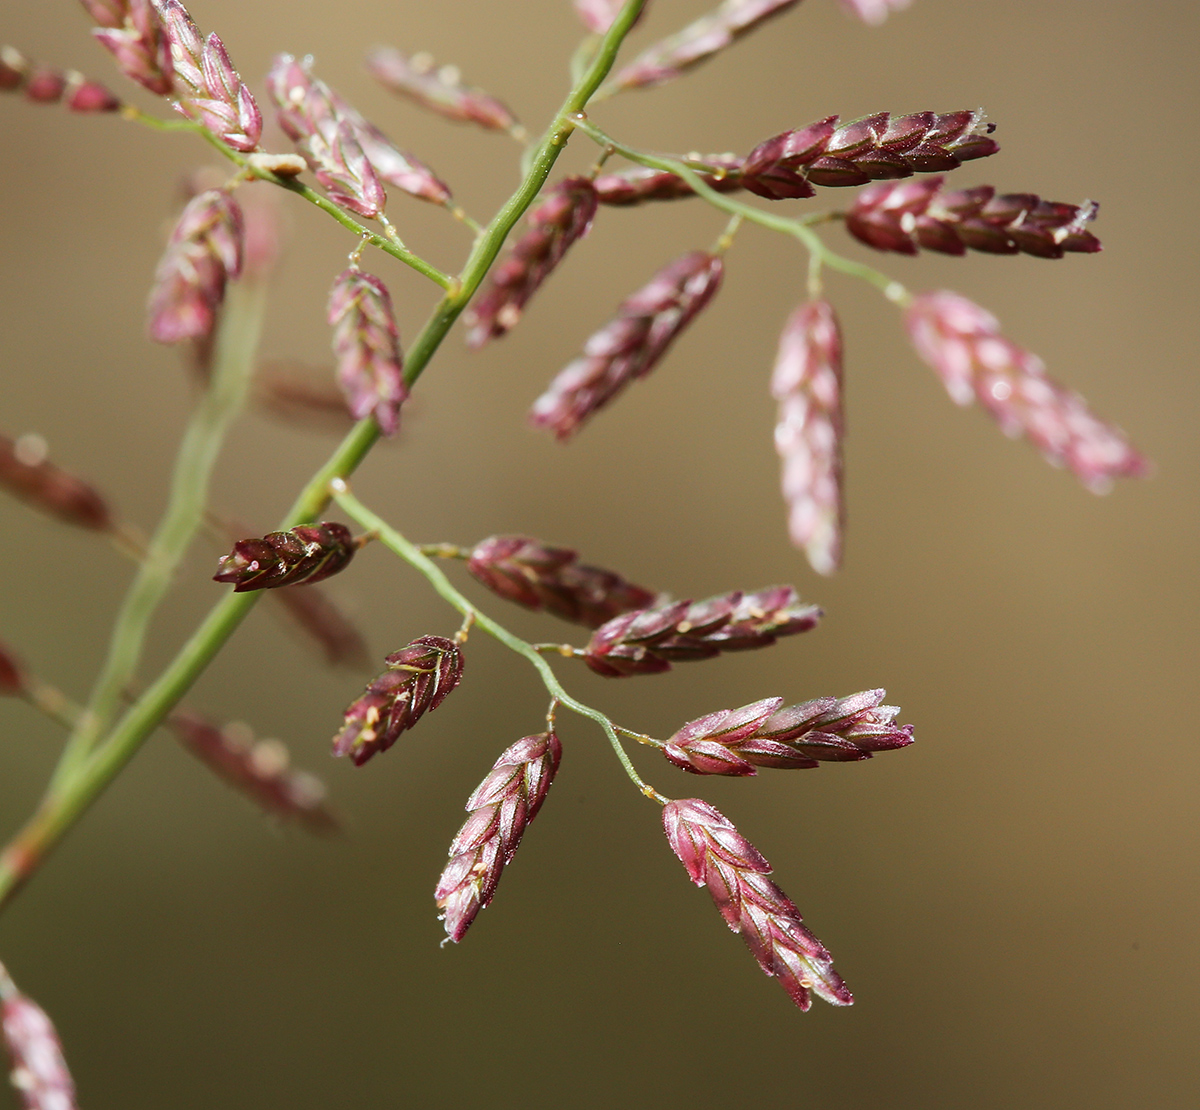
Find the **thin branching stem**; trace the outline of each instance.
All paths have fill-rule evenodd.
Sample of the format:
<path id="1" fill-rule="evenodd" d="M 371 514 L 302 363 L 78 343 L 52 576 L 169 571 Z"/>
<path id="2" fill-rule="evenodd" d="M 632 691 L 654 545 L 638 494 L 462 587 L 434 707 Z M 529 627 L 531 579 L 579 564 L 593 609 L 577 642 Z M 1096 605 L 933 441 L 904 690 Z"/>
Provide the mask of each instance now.
<path id="1" fill-rule="evenodd" d="M 596 722 L 604 732 L 628 776 L 644 795 L 664 804 L 669 800 L 657 792 L 640 777 L 620 742 L 615 724 L 604 713 L 580 702 L 565 691 L 551 668 L 539 652 L 538 646 L 521 639 L 484 614 L 453 586 L 439 566 L 427 557 L 419 546 L 412 543 L 368 509 L 340 481 L 335 483 L 335 500 L 339 507 L 358 524 L 378 534 L 382 544 L 419 571 L 430 583 L 436 593 L 466 617 L 472 617 L 475 625 L 524 658 L 536 669 L 548 693 L 561 705 Z"/>

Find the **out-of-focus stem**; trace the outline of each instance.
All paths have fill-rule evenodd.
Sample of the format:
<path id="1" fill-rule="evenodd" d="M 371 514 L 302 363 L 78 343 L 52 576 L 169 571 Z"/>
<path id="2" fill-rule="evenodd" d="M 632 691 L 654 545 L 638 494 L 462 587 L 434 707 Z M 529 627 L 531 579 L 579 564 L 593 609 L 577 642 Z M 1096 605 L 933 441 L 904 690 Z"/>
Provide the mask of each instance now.
<path id="1" fill-rule="evenodd" d="M 204 519 L 210 477 L 227 430 L 242 409 L 254 366 L 266 294 L 261 283 L 237 283 L 230 287 L 216 337 L 212 378 L 188 425 L 175 464 L 166 510 L 117 616 L 106 659 L 85 710 L 69 740 L 51 782 L 51 790 L 66 780 L 109 728 L 138 665 L 150 619 L 165 594 L 178 565 Z"/>
<path id="2" fill-rule="evenodd" d="M 602 712 L 584 704 L 566 693 L 549 665 L 539 654 L 538 647 L 519 638 L 481 612 L 452 585 L 440 568 L 425 555 L 420 547 L 413 544 L 359 502 L 346 488 L 343 482 L 335 485 L 335 501 L 342 510 L 359 524 L 377 534 L 383 544 L 423 574 L 439 595 L 462 614 L 473 618 L 473 623 L 513 651 L 526 659 L 537 671 L 551 697 L 567 708 L 598 723 L 610 742 L 628 776 L 643 794 L 663 804 L 669 801 L 641 779 L 619 740 L 613 722 Z"/>
<path id="3" fill-rule="evenodd" d="M 575 118 L 575 126 L 603 147 L 608 148 L 637 164 L 676 174 L 686 182 L 696 194 L 720 210 L 799 239 L 814 257 L 819 258 L 822 265 L 865 281 L 877 287 L 892 301 L 905 306 L 913 298 L 904 286 L 886 274 L 869 266 L 838 255 L 829 248 L 812 229 L 815 224 L 828 222 L 836 216 L 823 212 L 796 219 L 781 217 L 736 200 L 711 188 L 695 170 L 684 162 L 658 155 L 648 154 L 616 141 L 581 115 Z"/>
<path id="4" fill-rule="evenodd" d="M 138 750 L 143 742 L 180 700 L 260 597 L 257 592 L 231 593 L 218 603 L 161 675 L 146 689 L 102 743 L 55 781 L 38 811 L 0 854 L 0 906 L 1 910 L 64 834 Z M 621 43 L 646 1 L 627 0 L 580 80 L 576 83 L 530 160 L 530 168 L 517 189 L 479 237 L 459 278 L 451 284 L 407 353 L 405 377 L 410 385 L 417 379 L 483 279 L 512 228 L 536 196 L 574 128 L 575 119 L 610 70 Z M 284 530 L 315 519 L 330 499 L 330 482 L 351 475 L 369 452 L 380 434 L 373 417 L 360 421 L 305 486 L 279 526 Z M 576 710 L 599 721 L 631 774 L 637 776 L 603 715 L 582 705 Z M 258 176 L 305 194 L 306 187 L 259 172 Z M 202 129 L 214 146 L 240 164 L 240 157 Z M 375 236 L 381 249 L 399 257 L 385 238 Z M 313 202 L 322 207 L 330 202 L 312 193 Z M 331 213 L 343 223 L 350 219 L 338 210 Z M 163 128 L 199 130 L 196 126 Z M 358 233 L 372 236 L 357 224 Z M 648 796 L 659 797 L 646 786 Z"/>

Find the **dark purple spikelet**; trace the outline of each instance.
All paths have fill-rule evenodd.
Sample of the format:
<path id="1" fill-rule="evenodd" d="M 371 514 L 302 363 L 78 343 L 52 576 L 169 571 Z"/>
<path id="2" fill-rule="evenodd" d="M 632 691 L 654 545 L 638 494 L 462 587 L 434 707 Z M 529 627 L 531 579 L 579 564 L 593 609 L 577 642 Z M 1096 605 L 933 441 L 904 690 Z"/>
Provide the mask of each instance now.
<path id="1" fill-rule="evenodd" d="M 384 134 L 312 73 L 312 58 L 297 59 L 286 53 L 275 58 L 267 77 L 268 92 L 277 109 L 278 122 L 303 155 L 332 200 L 366 218 L 381 215 L 386 204 L 385 182 L 421 199 L 444 205 L 450 201 L 450 189 L 425 165 L 409 153 L 400 151 Z"/>
<path id="2" fill-rule="evenodd" d="M 908 7 L 912 0 L 842 0 L 843 7 L 867 24 L 875 26 L 882 24 L 891 12 L 900 10 Z"/>
<path id="3" fill-rule="evenodd" d="M 663 822 L 668 841 L 694 883 L 707 888 L 717 908 L 732 931 L 740 934 L 766 975 L 776 978 L 802 1012 L 811 1008 L 811 993 L 834 1005 L 852 1005 L 853 997 L 833 967 L 830 953 L 804 925 L 795 904 L 768 877 L 771 865 L 714 806 L 696 798 L 668 802 L 664 807 Z"/>
<path id="4" fill-rule="evenodd" d="M 517 324 L 529 300 L 559 264 L 570 247 L 589 232 L 597 207 L 597 194 L 592 182 L 587 177 L 573 176 L 554 185 L 526 215 L 527 231 L 515 242 L 507 256 L 492 270 L 488 286 L 466 312 L 467 346 L 477 349 L 493 338 L 503 336 Z"/>
<path id="5" fill-rule="evenodd" d="M 611 78 L 605 87 L 612 91 L 629 88 L 657 86 L 673 79 L 733 44 L 738 38 L 759 26 L 770 17 L 780 14 L 794 6 L 800 0 L 724 0 L 715 10 L 691 23 L 675 34 L 651 46 Z"/>
<path id="6" fill-rule="evenodd" d="M 449 848 L 450 859 L 435 888 L 436 905 L 443 910 L 442 918 L 448 936 L 456 943 L 461 940 L 480 910 L 490 904 L 503 869 L 513 858 L 528 824 L 534 819 L 550 787 L 561 760 L 561 744 L 553 731 L 523 738 L 505 750 L 466 804 L 469 816 Z"/>
<path id="7" fill-rule="evenodd" d="M 172 51 L 162 21 L 159 10 L 151 0 L 81 0 L 86 10 L 99 25 L 91 33 L 113 56 L 117 65 L 125 75 L 156 95 L 167 96 L 174 91 Z"/>
<path id="8" fill-rule="evenodd" d="M 570 437 L 588 418 L 618 395 L 630 382 L 649 373 L 674 341 L 716 294 L 724 272 L 721 256 L 693 250 L 660 270 L 648 284 L 621 303 L 615 318 L 589 338 L 581 355 L 562 370 L 532 407 L 529 419 L 534 426 L 549 429 L 562 441 Z"/>
<path id="9" fill-rule="evenodd" d="M 194 712 L 178 709 L 170 717 L 168 723 L 183 747 L 224 781 L 247 797 L 268 814 L 300 824 L 312 832 L 329 833 L 338 829 L 338 821 L 324 804 L 326 789 L 318 779 L 308 773 L 291 769 L 288 750 L 276 740 L 254 740 L 233 726 L 222 729 Z"/>
<path id="10" fill-rule="evenodd" d="M 668 200 L 694 196 L 692 188 L 678 174 L 641 166 L 632 167 L 600 175 L 594 181 L 598 203 L 610 206 L 630 206 L 653 200 Z M 707 185 L 719 192 L 732 192 L 743 188 L 740 172 L 742 159 L 730 154 L 689 155 L 681 159 L 691 165 Z"/>
<path id="11" fill-rule="evenodd" d="M 261 538 L 252 538 L 237 542 L 230 554 L 222 557 L 214 581 L 234 584 L 234 593 L 319 582 L 341 571 L 350 563 L 359 546 L 345 525 L 333 521 L 319 524 L 300 526 L 284 532 L 272 532 Z"/>
<path id="12" fill-rule="evenodd" d="M 897 726 L 894 722 L 900 708 L 883 705 L 884 689 L 867 691 L 841 699 L 828 697 L 781 709 L 782 698 L 769 698 L 737 709 L 718 711 L 687 723 L 671 737 L 662 753 L 679 768 L 702 775 L 753 776 L 758 767 L 786 769 L 815 768 L 823 761 L 853 761 L 871 758 L 874 753 L 908 746 L 913 742 L 911 725 Z"/>
<path id="13" fill-rule="evenodd" d="M 699 601 L 682 601 L 629 612 L 611 620 L 595 631 L 582 656 L 590 669 L 606 677 L 660 673 L 671 669 L 671 663 L 711 658 L 723 652 L 753 649 L 773 645 L 778 638 L 814 628 L 823 613 L 817 606 L 802 604 L 792 586 L 775 586 L 749 593 L 737 591 Z"/>
<path id="14" fill-rule="evenodd" d="M 155 341 L 171 344 L 190 339 L 203 339 L 212 333 L 224 298 L 227 282 L 241 273 L 243 259 L 244 227 L 241 209 L 229 194 L 221 190 L 207 190 L 190 200 L 177 222 L 156 272 L 148 306 L 148 332 Z"/>
<path id="15" fill-rule="evenodd" d="M 33 63 L 14 47 L 0 45 L 0 91 L 23 91 L 26 98 L 35 103 L 57 104 L 63 101 L 71 111 L 82 113 L 95 113 L 115 111 L 122 107 L 122 101 L 103 85 L 73 70 L 61 71 L 51 67 Z"/>
<path id="16" fill-rule="evenodd" d="M 746 189 L 770 200 L 812 197 L 815 193 L 814 185 L 833 187 L 864 185 L 872 180 L 904 178 L 916 173 L 951 170 L 967 160 L 988 156 L 1000 149 L 988 135 L 995 126 L 984 123 L 981 112 L 961 111 L 939 115 L 929 111 L 902 116 L 879 113 L 839 126 L 836 114 L 799 130 L 786 131 L 759 144 L 743 161 L 741 179 Z"/>
<path id="17" fill-rule="evenodd" d="M 632 583 L 610 571 L 580 563 L 575 550 L 550 546 L 528 536 L 493 536 L 477 544 L 470 553 L 466 567 L 476 579 L 499 596 L 535 610 L 545 609 L 559 617 L 595 629 L 620 614 L 652 605 L 657 594 Z"/>
<path id="18" fill-rule="evenodd" d="M 366 640 L 359 629 L 326 592 L 318 586 L 304 590 L 283 590 L 271 595 L 296 629 L 313 645 L 318 648 L 329 665 L 342 665 L 364 670 L 371 666 Z"/>
<path id="19" fill-rule="evenodd" d="M 333 349 L 337 362 L 337 377 L 352 415 L 358 420 L 372 414 L 385 436 L 398 432 L 400 408 L 408 396 L 398 331 L 388 290 L 381 280 L 352 266 L 335 279 L 328 304 L 328 321 L 333 329 Z"/>
<path id="20" fill-rule="evenodd" d="M 449 65 L 437 66 L 432 57 L 424 53 L 408 56 L 393 47 L 380 46 L 369 51 L 366 60 L 367 68 L 385 88 L 449 119 L 464 122 L 471 122 L 490 130 L 511 131 L 519 127 L 517 119 L 506 105 L 483 90 L 465 85 L 456 66 Z"/>
<path id="21" fill-rule="evenodd" d="M 969 249 L 987 253 L 1012 255 L 1021 252 L 1042 258 L 1059 259 L 1067 252 L 1094 253 L 1101 249 L 1100 241 L 1085 227 L 1095 216 L 1099 207 L 1093 201 L 1078 205 L 1045 201 L 1033 194 L 1007 194 L 998 196 L 990 185 L 955 191 L 943 190 L 943 177 L 912 181 L 875 184 L 861 191 L 846 216 L 846 228 L 863 243 L 880 250 L 916 255 L 921 248 L 961 257 Z"/>
<path id="22" fill-rule="evenodd" d="M 24 668 L 16 655 L 7 648 L 4 644 L 0 642 L 0 695 L 11 696 L 19 696 L 25 692 L 27 685 Z"/>
<path id="23" fill-rule="evenodd" d="M 603 34 L 607 32 L 624 5 L 624 0 L 573 0 L 576 12 L 587 29 L 595 34 Z M 645 12 L 645 6 L 635 19 L 633 25 L 640 21 Z"/>
<path id="24" fill-rule="evenodd" d="M 404 731 L 413 727 L 425 712 L 435 710 L 462 679 L 463 655 L 454 641 L 435 636 L 422 636 L 384 660 L 389 668 L 369 683 L 362 695 L 346 708 L 343 726 L 333 741 L 333 755 L 349 756 L 356 766 L 361 766 L 375 754 L 390 748 Z"/>
<path id="25" fill-rule="evenodd" d="M 917 296 L 907 311 L 904 324 L 919 355 L 938 373 L 953 401 L 963 406 L 977 399 L 1009 437 L 1024 436 L 1054 465 L 1068 467 L 1092 492 L 1106 492 L 1116 477 L 1146 477 L 1152 469 L 1147 459 L 1134 449 L 1120 429 L 1093 415 L 1082 398 L 1047 376 L 1042 360 L 1000 335 L 998 319 L 972 302 L 952 292 L 942 291 Z"/>
<path id="26" fill-rule="evenodd" d="M 343 392 L 333 379 L 333 371 L 327 366 L 323 370 L 290 360 L 270 360 L 260 364 L 253 383 L 253 401 L 257 407 L 287 424 L 316 430 L 344 434 L 352 424 L 353 418 L 348 411 Z"/>
<path id="27" fill-rule="evenodd" d="M 820 298 L 798 308 L 790 316 L 782 333 L 771 383 L 772 394 L 779 404 L 774 443 L 782 462 L 782 492 L 788 511 L 788 531 L 793 544 L 805 552 L 815 571 L 830 575 L 840 566 L 844 515 L 842 489 L 842 339 L 836 315 L 830 302 Z"/>
<path id="28" fill-rule="evenodd" d="M 256 151 L 262 132 L 262 116 L 255 99 L 232 64 L 223 42 L 215 32 L 204 38 L 180 0 L 154 0 L 171 53 L 174 72 L 174 92 L 178 98 L 177 107 L 181 114 L 200 123 L 211 133 L 237 152 Z"/>
<path id="29" fill-rule="evenodd" d="M 0 486 L 31 506 L 66 523 L 91 530 L 103 532 L 113 530 L 114 520 L 106 500 L 92 486 L 48 461 L 46 442 L 38 435 L 25 435 L 14 441 L 0 434 Z"/>
<path id="30" fill-rule="evenodd" d="M 77 1110 L 74 1082 L 65 1061 L 61 1043 L 53 1024 L 43 1009 L 27 996 L 21 993 L 0 964 L 0 1027 L 12 1066 L 11 1081 L 20 1096 L 24 1110 Z"/>

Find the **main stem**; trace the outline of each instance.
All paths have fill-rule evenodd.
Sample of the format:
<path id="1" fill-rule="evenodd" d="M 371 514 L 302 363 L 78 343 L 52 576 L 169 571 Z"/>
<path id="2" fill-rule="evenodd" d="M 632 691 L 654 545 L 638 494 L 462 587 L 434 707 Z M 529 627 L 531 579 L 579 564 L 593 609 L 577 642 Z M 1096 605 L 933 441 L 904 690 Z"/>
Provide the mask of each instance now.
<path id="1" fill-rule="evenodd" d="M 58 841 L 114 778 L 205 669 L 258 599 L 258 593 L 231 593 L 217 604 L 162 674 L 142 694 L 99 747 L 50 790 L 36 813 L 0 855 L 0 910 Z M 599 45 L 590 65 L 570 92 L 535 151 L 522 182 L 479 237 L 463 269 L 434 310 L 407 354 L 405 378 L 409 385 L 416 381 L 484 278 L 512 228 L 537 195 L 575 126 L 575 121 L 612 66 L 621 43 L 643 7 L 645 0 L 628 0 Z M 380 432 L 372 417 L 356 425 L 325 464 L 305 486 L 281 524 L 283 530 L 314 519 L 328 502 L 330 481 L 351 475 L 377 441 Z"/>

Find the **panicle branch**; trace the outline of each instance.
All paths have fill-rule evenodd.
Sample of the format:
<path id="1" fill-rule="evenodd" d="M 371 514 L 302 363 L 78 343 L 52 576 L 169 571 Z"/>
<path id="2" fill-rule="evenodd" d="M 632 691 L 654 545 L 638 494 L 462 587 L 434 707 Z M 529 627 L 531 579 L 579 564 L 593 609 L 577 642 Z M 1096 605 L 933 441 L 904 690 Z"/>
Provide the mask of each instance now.
<path id="1" fill-rule="evenodd" d="M 99 492 L 87 483 L 60 468 L 47 459 L 47 443 L 38 435 L 25 435 L 14 441 L 0 434 L 0 486 L 33 507 L 71 525 L 102 532 L 112 531 L 115 525 L 110 508 Z"/>
<path id="2" fill-rule="evenodd" d="M 398 432 L 400 408 L 408 396 L 398 330 L 389 293 L 383 281 L 352 266 L 335 278 L 326 312 L 333 331 L 332 345 L 337 362 L 337 377 L 351 412 L 357 420 L 373 414 L 383 434 L 391 436 Z"/>
<path id="3" fill-rule="evenodd" d="M 547 191 L 539 202 L 528 211 L 526 219 L 529 228 L 513 245 L 507 257 L 493 268 L 488 286 L 466 312 L 467 344 L 476 350 L 492 338 L 503 336 L 517 324 L 528 301 L 559 264 L 569 248 L 589 232 L 597 207 L 596 189 L 588 177 L 575 176 L 566 178 Z"/>
<path id="4" fill-rule="evenodd" d="M 737 591 L 696 602 L 688 600 L 633 611 L 610 620 L 595 632 L 581 655 L 591 670 L 606 677 L 660 673 L 671 669 L 671 663 L 711 658 L 723 652 L 753 649 L 773 645 L 777 638 L 813 629 L 823 613 L 817 606 L 802 604 L 792 586 L 775 586 L 748 593 Z"/>
<path id="5" fill-rule="evenodd" d="M 644 166 L 635 166 L 599 175 L 594 181 L 598 202 L 610 206 L 632 206 L 646 201 L 678 199 L 695 195 L 690 185 L 677 174 Z M 745 188 L 741 178 L 742 159 L 732 154 L 714 154 L 710 155 L 690 155 L 683 160 L 693 165 L 705 184 L 720 192 L 730 192 Z"/>
<path id="6" fill-rule="evenodd" d="M 87 78 L 76 70 L 62 71 L 52 67 L 32 62 L 13 46 L 0 46 L 0 91 L 22 91 L 27 99 L 33 102 L 54 104 L 64 102 L 70 110 L 82 113 L 113 112 L 122 107 L 122 101 L 103 85 Z"/>
<path id="7" fill-rule="evenodd" d="M 917 296 L 906 313 L 905 324 L 918 354 L 939 374 L 953 401 L 963 406 L 977 399 L 1008 436 L 1024 435 L 1052 464 L 1069 468 L 1086 487 L 1097 493 L 1107 491 L 1115 477 L 1144 477 L 1151 471 L 1148 461 L 1134 449 L 1121 430 L 1093 415 L 1082 398 L 1048 377 L 1041 359 L 1001 336 L 997 318 L 972 302 L 952 292 L 942 291 Z"/>
<path id="8" fill-rule="evenodd" d="M 76 1110 L 75 1086 L 64 1058 L 61 1042 L 52 1022 L 41 1007 L 17 988 L 5 969 L 0 964 L 0 1026 L 12 1065 L 11 1081 L 21 1098 L 25 1110 Z"/>
<path id="9" fill-rule="evenodd" d="M 1065 252 L 1094 253 L 1101 249 L 1100 241 L 1085 226 L 1095 218 L 1099 206 L 1092 201 L 1077 205 L 1045 201 L 1032 193 L 997 195 L 990 185 L 955 191 L 944 190 L 941 176 L 916 181 L 876 184 L 860 191 L 846 217 L 846 228 L 860 241 L 879 250 L 915 255 L 921 248 L 961 257 L 969 249 L 986 253 L 1011 255 L 1021 252 L 1048 259 L 1062 258 Z"/>
<path id="10" fill-rule="evenodd" d="M 425 712 L 436 709 L 461 680 L 463 665 L 461 649 L 452 641 L 438 636 L 422 636 L 384 659 L 389 668 L 368 684 L 363 694 L 346 708 L 343 728 L 333 740 L 334 756 L 348 756 L 359 767 L 375 754 L 392 746 L 402 732 L 412 728 Z"/>
<path id="11" fill-rule="evenodd" d="M 470 552 L 466 567 L 476 579 L 499 596 L 535 610 L 544 608 L 558 617 L 596 629 L 620 614 L 652 605 L 657 595 L 653 592 L 629 582 L 613 572 L 578 562 L 578 553 L 572 549 L 549 546 L 534 538 L 522 536 L 493 536 L 480 542 Z"/>
<path id="12" fill-rule="evenodd" d="M 874 753 L 909 746 L 913 741 L 911 725 L 896 726 L 894 722 L 900 707 L 882 705 L 886 691 L 878 688 L 843 698 L 826 697 L 781 709 L 783 698 L 769 698 L 737 709 L 719 711 L 686 723 L 663 747 L 663 755 L 678 767 L 694 773 L 733 776 L 754 776 L 758 767 L 786 769 L 815 768 L 822 761 L 856 761 L 870 758 Z"/>
<path id="13" fill-rule="evenodd" d="M 835 311 L 829 302 L 820 298 L 800 307 L 789 317 L 782 334 L 771 383 L 772 396 L 780 403 L 774 437 L 776 449 L 782 461 L 782 493 L 788 509 L 788 532 L 793 543 L 804 551 L 817 573 L 830 574 L 840 566 L 844 512 L 842 490 L 842 338 Z"/>
<path id="14" fill-rule="evenodd" d="M 607 404 L 631 382 L 649 373 L 675 340 L 712 298 L 720 286 L 724 267 L 720 255 L 693 250 L 659 271 L 646 286 L 626 299 L 617 309 L 617 316 L 587 341 L 582 355 L 563 369 L 533 406 L 529 417 L 534 426 L 551 429 L 560 440 L 567 439 L 594 413 Z"/>
<path id="15" fill-rule="evenodd" d="M 561 760 L 561 743 L 553 731 L 522 738 L 503 752 L 488 775 L 473 793 L 466 804 L 469 816 L 449 847 L 450 858 L 435 888 L 436 905 L 444 911 L 442 917 L 449 938 L 459 943 L 480 910 L 489 905 L 503 870 L 513 858 L 528 824 L 534 819 L 552 783 Z"/>
<path id="16" fill-rule="evenodd" d="M 174 74 L 173 91 L 178 98 L 177 109 L 184 115 L 201 124 L 235 151 L 246 153 L 257 149 L 262 131 L 262 116 L 255 99 L 232 64 L 223 42 L 215 32 L 204 38 L 180 0 L 153 0 L 170 48 Z"/>
<path id="17" fill-rule="evenodd" d="M 272 532 L 261 538 L 248 539 L 237 542 L 231 553 L 221 558 L 214 581 L 234 584 L 234 593 L 319 582 L 343 570 L 350 562 L 359 546 L 346 526 L 335 522 L 324 522 L 319 524 L 299 526 L 289 531 Z"/>
<path id="18" fill-rule="evenodd" d="M 765 974 L 776 978 L 802 1012 L 811 1008 L 811 993 L 834 1005 L 852 1005 L 853 997 L 832 965 L 832 957 L 818 939 L 803 925 L 800 913 L 782 890 L 767 877 L 772 872 L 768 862 L 716 807 L 696 798 L 667 802 L 663 811 L 664 828 L 671 847 L 696 885 L 705 887 L 731 930 L 741 935 Z"/>
<path id="19" fill-rule="evenodd" d="M 428 53 L 419 53 L 410 57 L 393 47 L 382 46 L 369 50 L 366 61 L 368 69 L 385 88 L 447 118 L 457 121 L 472 122 L 487 129 L 510 132 L 521 129 L 517 119 L 504 103 L 480 89 L 464 85 L 459 69 L 452 65 L 438 66 Z"/>
<path id="20" fill-rule="evenodd" d="M 696 20 L 675 34 L 651 46 L 609 80 L 604 91 L 608 93 L 630 88 L 658 86 L 675 78 L 733 44 L 737 39 L 759 26 L 769 18 L 782 13 L 795 5 L 800 0 L 724 0 L 714 11 Z"/>
<path id="21" fill-rule="evenodd" d="M 239 276 L 242 270 L 244 250 L 244 222 L 242 212 L 236 201 L 225 190 L 209 189 L 195 196 L 183 210 L 157 268 L 148 306 L 150 338 L 162 343 L 172 344 L 191 339 L 204 339 L 212 334 L 224 299 L 227 282 Z"/>
<path id="22" fill-rule="evenodd" d="M 324 804 L 327 789 L 315 776 L 291 768 L 289 751 L 281 742 L 268 739 L 254 742 L 248 731 L 231 726 L 221 729 L 195 712 L 180 710 L 172 714 L 169 723 L 181 745 L 217 775 L 268 813 L 283 819 L 295 821 L 315 833 L 330 833 L 338 828 L 337 820 Z"/>

